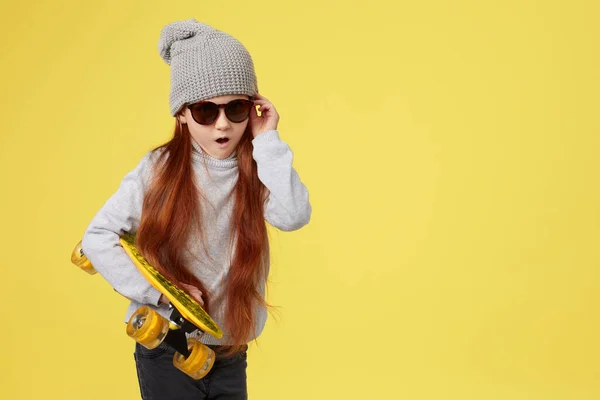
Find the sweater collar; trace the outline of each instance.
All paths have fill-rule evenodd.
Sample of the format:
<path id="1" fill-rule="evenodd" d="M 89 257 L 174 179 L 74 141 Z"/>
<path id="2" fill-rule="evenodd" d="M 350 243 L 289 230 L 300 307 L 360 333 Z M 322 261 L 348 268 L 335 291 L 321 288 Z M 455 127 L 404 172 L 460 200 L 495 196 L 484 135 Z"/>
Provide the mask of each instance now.
<path id="1" fill-rule="evenodd" d="M 219 159 L 212 156 L 204 151 L 201 146 L 197 143 L 192 136 L 193 154 L 193 159 L 198 162 L 206 162 L 207 165 L 217 168 L 223 169 L 227 169 L 235 167 L 238 165 L 237 155 L 237 151 L 235 149 L 231 155 L 224 159 Z"/>

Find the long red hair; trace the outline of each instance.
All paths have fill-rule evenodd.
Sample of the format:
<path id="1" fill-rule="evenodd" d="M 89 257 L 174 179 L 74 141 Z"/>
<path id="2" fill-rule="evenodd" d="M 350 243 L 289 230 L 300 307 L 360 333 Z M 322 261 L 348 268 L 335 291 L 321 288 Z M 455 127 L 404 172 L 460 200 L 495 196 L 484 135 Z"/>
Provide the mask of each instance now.
<path id="1" fill-rule="evenodd" d="M 192 163 L 192 138 L 186 125 L 176 119 L 173 138 L 151 151 L 155 152 L 162 149 L 154 166 L 151 183 L 144 196 L 141 219 L 136 236 L 136 244 L 145 259 L 176 285 L 183 289 L 178 283 L 192 284 L 203 292 L 204 308 L 210 315 L 211 299 L 205 286 L 185 265 L 184 251 L 188 251 L 186 244 L 190 238 L 199 238 L 207 255 L 204 228 L 202 224 L 202 209 L 199 196 L 204 196 L 195 178 Z M 236 245 L 226 284 L 225 330 L 231 335 L 232 347 L 226 356 L 240 351 L 255 328 L 254 321 L 254 308 L 257 302 L 268 308 L 272 307 L 262 296 L 258 289 L 261 280 L 267 280 L 268 237 L 264 216 L 264 206 L 268 190 L 258 178 L 256 163 L 252 156 L 252 136 L 248 125 L 236 149 L 238 162 L 239 177 L 229 196 L 234 196 L 229 248 L 232 252 L 234 240 Z"/>

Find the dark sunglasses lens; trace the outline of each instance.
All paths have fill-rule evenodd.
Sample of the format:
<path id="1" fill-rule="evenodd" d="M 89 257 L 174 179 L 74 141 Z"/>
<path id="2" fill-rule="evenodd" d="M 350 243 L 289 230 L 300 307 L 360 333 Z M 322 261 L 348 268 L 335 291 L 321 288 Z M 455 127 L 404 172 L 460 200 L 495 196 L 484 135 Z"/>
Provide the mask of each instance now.
<path id="1" fill-rule="evenodd" d="M 218 114 L 218 108 L 216 104 L 208 102 L 204 103 L 193 106 L 191 110 L 193 118 L 199 123 L 205 125 L 211 124 L 214 121 Z"/>
<path id="2" fill-rule="evenodd" d="M 249 115 L 252 106 L 252 102 L 248 100 L 234 100 L 229 103 L 226 107 L 226 114 L 229 119 L 233 122 L 239 123 L 245 120 Z"/>

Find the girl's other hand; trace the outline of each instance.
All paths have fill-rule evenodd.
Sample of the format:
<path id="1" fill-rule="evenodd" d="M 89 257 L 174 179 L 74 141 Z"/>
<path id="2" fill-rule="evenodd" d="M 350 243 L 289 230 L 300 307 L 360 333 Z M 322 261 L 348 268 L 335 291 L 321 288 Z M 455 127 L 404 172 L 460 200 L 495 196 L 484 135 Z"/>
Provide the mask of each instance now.
<path id="1" fill-rule="evenodd" d="M 190 295 L 202 306 L 204 305 L 204 302 L 202 298 L 202 292 L 196 287 L 192 285 L 181 283 L 181 285 L 188 293 Z"/>
<path id="2" fill-rule="evenodd" d="M 162 294 L 159 300 L 160 303 L 169 304 L 170 304 L 170 302 L 168 298 L 163 294 Z"/>

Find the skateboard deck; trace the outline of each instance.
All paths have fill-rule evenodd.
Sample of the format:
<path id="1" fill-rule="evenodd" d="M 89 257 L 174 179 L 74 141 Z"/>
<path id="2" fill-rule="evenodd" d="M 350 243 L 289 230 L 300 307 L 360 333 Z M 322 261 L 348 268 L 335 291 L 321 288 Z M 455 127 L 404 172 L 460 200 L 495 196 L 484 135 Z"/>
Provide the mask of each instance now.
<path id="1" fill-rule="evenodd" d="M 178 288 L 151 265 L 147 261 L 139 251 L 135 245 L 135 235 L 128 233 L 124 233 L 120 238 L 120 243 L 135 265 L 145 278 L 158 290 L 166 296 L 183 317 L 192 323 L 201 330 L 210 334 L 217 338 L 222 338 L 223 332 L 195 299 L 186 292 Z"/>

